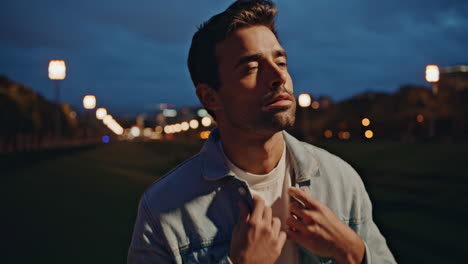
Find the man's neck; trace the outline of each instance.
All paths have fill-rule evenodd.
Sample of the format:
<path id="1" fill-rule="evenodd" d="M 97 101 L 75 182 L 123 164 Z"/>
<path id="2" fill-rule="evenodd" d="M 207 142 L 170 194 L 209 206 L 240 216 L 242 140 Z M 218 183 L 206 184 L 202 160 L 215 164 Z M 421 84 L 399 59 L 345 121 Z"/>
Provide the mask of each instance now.
<path id="1" fill-rule="evenodd" d="M 284 151 L 284 138 L 282 132 L 277 132 L 269 136 L 261 135 L 255 135 L 251 133 L 244 133 L 240 131 L 224 130 L 220 128 L 221 141 L 222 143 L 224 152 L 231 162 L 244 171 L 255 174 L 266 174 L 276 167 Z"/>

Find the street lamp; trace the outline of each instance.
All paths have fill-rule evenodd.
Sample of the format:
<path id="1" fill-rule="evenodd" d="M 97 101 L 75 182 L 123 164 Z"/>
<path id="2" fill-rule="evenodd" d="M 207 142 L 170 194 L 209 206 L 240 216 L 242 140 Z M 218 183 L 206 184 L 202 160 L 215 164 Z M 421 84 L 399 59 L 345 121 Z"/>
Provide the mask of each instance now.
<path id="1" fill-rule="evenodd" d="M 437 82 L 439 81 L 440 75 L 439 67 L 436 65 L 427 65 L 426 68 L 426 81 L 432 84 L 432 91 L 434 95 L 438 94 L 438 87 Z"/>
<path id="2" fill-rule="evenodd" d="M 311 98 L 309 94 L 303 93 L 304 94 L 300 94 L 298 98 L 298 102 L 300 107 L 309 107 L 311 104 Z"/>
<path id="3" fill-rule="evenodd" d="M 310 95 L 306 93 L 303 93 L 298 96 L 298 102 L 299 106 L 304 110 L 300 111 L 302 112 L 301 116 L 302 116 L 301 120 L 302 126 L 302 140 L 306 140 L 308 132 L 308 116 L 307 116 L 309 111 L 308 107 L 312 104 L 311 103 L 312 100 Z"/>
<path id="4" fill-rule="evenodd" d="M 98 108 L 96 111 L 96 118 L 100 120 L 102 120 L 107 114 L 107 110 L 104 108 Z"/>
<path id="5" fill-rule="evenodd" d="M 437 95 L 439 91 L 438 82 L 440 77 L 440 73 L 439 68 L 437 65 L 427 65 L 426 68 L 426 81 L 432 84 L 432 91 L 434 95 Z M 430 119 L 429 128 L 429 137 L 432 137 L 431 138 L 435 136 L 436 116 L 436 109 L 434 106 L 430 106 L 430 109 L 432 114 L 432 118 Z"/>
<path id="6" fill-rule="evenodd" d="M 83 105 L 85 109 L 94 109 L 96 106 L 96 97 L 93 95 L 85 95 L 83 99 Z"/>
<path id="7" fill-rule="evenodd" d="M 55 120 L 55 134 L 57 138 L 58 141 L 60 141 L 61 134 L 60 119 L 60 86 L 59 88 L 60 81 L 65 79 L 66 75 L 66 66 L 64 61 L 62 60 L 51 60 L 49 63 L 48 69 L 48 73 L 49 79 L 53 80 L 55 83 L 55 100 L 58 108 L 56 113 Z"/>

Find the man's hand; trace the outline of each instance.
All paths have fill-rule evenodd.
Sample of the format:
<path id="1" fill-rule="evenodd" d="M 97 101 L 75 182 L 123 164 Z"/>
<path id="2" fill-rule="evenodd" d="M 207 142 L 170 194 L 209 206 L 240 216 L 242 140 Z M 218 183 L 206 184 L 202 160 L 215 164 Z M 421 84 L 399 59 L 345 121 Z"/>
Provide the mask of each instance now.
<path id="1" fill-rule="evenodd" d="M 245 204 L 241 202 L 239 205 L 241 210 L 238 222 L 234 229 L 232 236 L 230 252 L 229 257 L 234 264 L 241 264 L 274 263 L 280 255 L 283 246 L 286 240 L 286 233 L 281 230 L 281 224 L 280 219 L 272 216 L 272 209 L 264 204 L 263 199 L 255 195 L 253 196 L 254 204 L 253 210 L 250 214 Z"/>
<path id="2" fill-rule="evenodd" d="M 309 196 L 306 192 L 292 186 L 289 190 L 289 195 L 297 201 L 291 202 L 290 207 L 291 216 L 285 221 L 289 228 L 287 230 L 288 238 L 320 256 L 327 257 L 332 257 L 340 263 L 361 263 L 363 259 L 365 251 L 365 245 L 358 235 L 347 225 L 338 219 L 327 206 Z"/>

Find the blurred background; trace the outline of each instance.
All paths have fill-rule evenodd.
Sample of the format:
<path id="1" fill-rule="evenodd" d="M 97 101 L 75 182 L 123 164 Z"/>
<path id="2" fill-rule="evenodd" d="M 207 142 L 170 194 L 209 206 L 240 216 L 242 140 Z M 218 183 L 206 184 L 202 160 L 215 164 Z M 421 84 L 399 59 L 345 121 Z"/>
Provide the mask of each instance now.
<path id="1" fill-rule="evenodd" d="M 33 2 L 7 0 L 2 3 L 3 12 L 0 27 L 0 173 L 4 182 L 2 189 L 7 247 L 2 263 L 125 263 L 139 197 L 149 185 L 182 161 L 197 153 L 216 125 L 212 117 L 199 105 L 186 65 L 188 50 L 196 26 L 228 6 L 230 1 L 201 1 L 184 3 L 163 1 L 64 1 L 48 0 Z M 348 161 L 360 173 L 373 202 L 375 220 L 399 263 L 428 263 L 463 262 L 466 249 L 468 202 L 465 192 L 468 186 L 468 52 L 468 2 L 461 0 L 446 1 L 430 0 L 375 2 L 364 0 L 355 2 L 294 0 L 277 2 L 279 13 L 277 22 L 280 39 L 288 54 L 288 67 L 293 78 L 298 107 L 295 127 L 288 131 L 298 138 L 324 148 Z M 162 203 L 171 197 L 161 197 Z"/>

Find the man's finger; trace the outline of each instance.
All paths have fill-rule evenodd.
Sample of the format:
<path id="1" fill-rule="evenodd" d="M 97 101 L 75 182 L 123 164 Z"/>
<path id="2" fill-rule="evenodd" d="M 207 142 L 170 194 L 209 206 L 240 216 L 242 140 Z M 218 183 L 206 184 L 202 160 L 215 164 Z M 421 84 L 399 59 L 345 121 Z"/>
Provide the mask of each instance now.
<path id="1" fill-rule="evenodd" d="M 250 212 L 247 206 L 244 201 L 240 200 L 238 203 L 239 208 L 240 210 L 238 222 L 247 222 L 249 218 Z"/>
<path id="2" fill-rule="evenodd" d="M 265 205 L 265 204 L 263 200 L 260 196 L 256 195 L 253 195 L 254 207 L 252 212 L 250 216 L 250 220 L 260 223 L 263 217 L 263 213 Z"/>
<path id="3" fill-rule="evenodd" d="M 301 202 L 305 205 L 306 209 L 307 208 L 313 209 L 318 207 L 317 206 L 318 201 L 309 196 L 306 192 L 294 187 L 290 187 L 288 190 L 288 194 L 293 198 Z"/>
<path id="4" fill-rule="evenodd" d="M 307 231 L 306 230 L 306 225 L 299 220 L 292 216 L 291 216 L 287 218 L 285 222 L 286 225 L 293 230 L 303 232 Z"/>
<path id="5" fill-rule="evenodd" d="M 288 239 L 301 245 L 305 245 L 306 239 L 302 236 L 300 232 L 294 231 L 291 228 L 287 228 L 286 231 L 287 237 Z"/>
<path id="6" fill-rule="evenodd" d="M 284 248 L 283 247 L 286 241 L 287 237 L 287 236 L 286 232 L 282 231 L 280 231 L 280 233 L 278 237 L 278 245 L 280 248 Z"/>
<path id="7" fill-rule="evenodd" d="M 314 222 L 313 215 L 313 211 L 312 213 L 311 209 L 307 209 L 296 203 L 291 203 L 289 207 L 290 214 L 298 218 L 298 221 L 303 223 L 306 224 L 310 224 Z"/>

